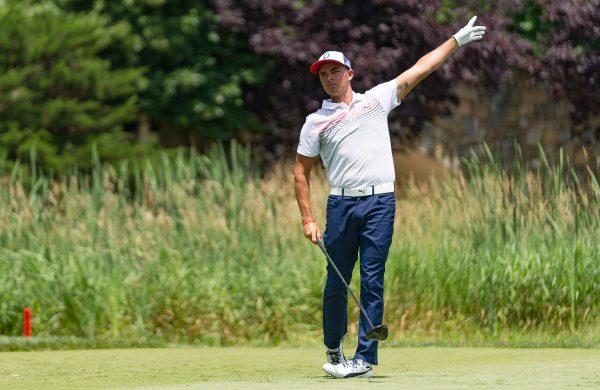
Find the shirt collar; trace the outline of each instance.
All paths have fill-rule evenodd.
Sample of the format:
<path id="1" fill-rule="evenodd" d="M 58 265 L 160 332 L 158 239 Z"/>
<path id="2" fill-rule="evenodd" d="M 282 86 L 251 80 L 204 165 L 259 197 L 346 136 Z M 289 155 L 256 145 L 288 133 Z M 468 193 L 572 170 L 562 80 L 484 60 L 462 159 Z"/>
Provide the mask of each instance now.
<path id="1" fill-rule="evenodd" d="M 343 103 L 336 103 L 331 101 L 331 99 L 327 99 L 322 101 L 322 108 L 324 109 L 333 110 L 337 109 L 339 107 L 345 107 L 343 106 L 350 107 Z M 364 97 L 364 95 L 353 91 L 353 97 L 352 101 L 350 105 L 351 106 L 356 102 L 357 102 L 361 101 Z"/>

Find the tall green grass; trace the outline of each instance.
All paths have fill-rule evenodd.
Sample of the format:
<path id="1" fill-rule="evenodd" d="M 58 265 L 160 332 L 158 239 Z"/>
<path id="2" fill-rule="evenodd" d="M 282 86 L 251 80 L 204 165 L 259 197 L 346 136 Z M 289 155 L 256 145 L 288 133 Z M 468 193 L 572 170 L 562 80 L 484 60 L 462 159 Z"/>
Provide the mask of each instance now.
<path id="1" fill-rule="evenodd" d="M 319 251 L 304 239 L 294 195 L 291 166 L 283 164 L 261 178 L 254 171 L 250 151 L 233 143 L 228 151 L 218 146 L 205 155 L 182 150 L 141 166 L 104 167 L 94 155 L 94 168 L 89 176 L 76 172 L 61 180 L 17 164 L 8 172 L 0 158 L 0 335 L 21 335 L 21 314 L 24 306 L 32 306 L 34 335 L 173 340 L 214 344 L 247 342 L 270 343 L 305 337 L 319 339 L 325 262 Z M 531 171 L 517 159 L 511 172 L 502 169 L 486 148 L 488 156 L 484 161 L 475 155 L 464 162 L 465 171 L 423 189 L 410 184 L 399 199 L 394 238 L 386 271 L 386 322 L 398 339 L 450 333 L 462 338 L 476 333 L 488 337 L 506 330 L 521 332 L 576 332 L 596 327 L 599 320 L 597 303 L 600 292 L 600 188 L 594 174 L 581 178 L 570 174 L 563 165 L 544 164 L 541 170 Z M 323 173 L 317 170 L 311 184 L 313 206 L 323 229 L 327 188 Z M 350 332 L 356 332 L 357 309 L 350 305 Z M 358 290 L 357 273 L 352 284 Z"/>
<path id="2" fill-rule="evenodd" d="M 524 331 L 544 329 L 554 331 L 568 330 L 573 332 L 598 323 L 597 301 L 600 296 L 600 188 L 594 174 L 589 170 L 587 178 L 581 179 L 565 168 L 563 159 L 556 165 L 550 165 L 541 149 L 542 169 L 535 171 L 529 170 L 517 156 L 512 171 L 504 170 L 487 147 L 483 147 L 483 160 L 475 154 L 464 162 L 465 174 L 436 184 L 425 194 L 412 187 L 400 204 L 400 212 L 388 275 L 392 285 L 390 297 L 393 318 L 404 317 L 401 328 L 410 330 L 447 328 L 473 330 L 473 326 L 492 334 L 507 329 Z"/>

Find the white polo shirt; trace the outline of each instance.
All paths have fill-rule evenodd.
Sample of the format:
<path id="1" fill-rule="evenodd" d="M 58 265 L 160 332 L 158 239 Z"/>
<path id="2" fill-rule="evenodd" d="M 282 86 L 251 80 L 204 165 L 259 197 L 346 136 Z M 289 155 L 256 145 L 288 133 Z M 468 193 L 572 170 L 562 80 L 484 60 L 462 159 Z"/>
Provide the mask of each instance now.
<path id="1" fill-rule="evenodd" d="M 397 89 L 395 79 L 376 86 L 363 94 L 354 92 L 352 101 L 349 106 L 344 103 L 333 103 L 330 99 L 324 100 L 321 108 L 307 117 L 301 131 L 297 152 L 303 156 L 314 157 L 320 154 L 327 173 L 330 188 L 362 188 L 395 181 L 395 175 L 387 117 L 392 110 L 400 104 L 397 100 Z"/>

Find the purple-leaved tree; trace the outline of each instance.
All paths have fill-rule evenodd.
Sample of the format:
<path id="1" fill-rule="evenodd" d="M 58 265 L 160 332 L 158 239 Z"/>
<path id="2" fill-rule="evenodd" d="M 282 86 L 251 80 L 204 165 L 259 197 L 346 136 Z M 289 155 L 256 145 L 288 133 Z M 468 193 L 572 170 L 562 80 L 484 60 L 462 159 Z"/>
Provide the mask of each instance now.
<path id="1" fill-rule="evenodd" d="M 445 113 L 456 99 L 449 86 L 459 81 L 493 89 L 502 83 L 529 84 L 546 82 L 556 98 L 565 97 L 573 103 L 572 117 L 576 123 L 583 123 L 598 107 L 598 90 L 600 62 L 600 0 L 502 0 L 494 2 L 441 0 L 308 1 L 286 0 L 221 0 L 216 5 L 220 23 L 247 36 L 253 50 L 264 57 L 274 70 L 266 83 L 247 91 L 246 104 L 276 129 L 265 140 L 265 147 L 272 150 L 279 142 L 292 147 L 297 140 L 298 131 L 306 115 L 318 107 L 324 96 L 316 78 L 308 72 L 308 65 L 325 50 L 342 50 L 352 60 L 356 74 L 352 87 L 361 92 L 378 83 L 393 78 L 453 34 L 473 15 L 478 15 L 477 23 L 489 27 L 484 41 L 462 48 L 444 65 L 420 84 L 408 97 L 402 110 L 396 110 L 390 120 L 392 135 L 396 142 L 409 139 L 420 132 L 424 124 L 436 115 Z"/>

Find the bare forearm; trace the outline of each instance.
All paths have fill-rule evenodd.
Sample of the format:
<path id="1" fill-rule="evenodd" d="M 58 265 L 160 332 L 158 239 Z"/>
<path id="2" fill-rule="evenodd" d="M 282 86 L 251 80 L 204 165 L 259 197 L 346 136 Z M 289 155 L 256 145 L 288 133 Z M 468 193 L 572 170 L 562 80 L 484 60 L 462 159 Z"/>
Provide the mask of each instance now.
<path id="1" fill-rule="evenodd" d="M 304 233 L 304 236 L 315 244 L 321 233 L 316 221 L 313 215 L 310 203 L 310 183 L 309 179 L 315 157 L 309 157 L 297 154 L 294 170 L 294 184 L 297 202 L 301 213 Z"/>
<path id="2" fill-rule="evenodd" d="M 417 84 L 434 71 L 458 48 L 455 38 L 449 38 L 446 42 L 419 59 L 416 64 L 396 78 L 397 92 L 397 97 L 398 101 L 405 97 Z"/>
<path id="3" fill-rule="evenodd" d="M 486 30 L 485 26 L 473 26 L 477 17 L 473 16 L 466 26 L 461 29 L 444 43 L 418 60 L 416 64 L 401 74 L 396 78 L 397 92 L 397 100 L 399 101 L 403 98 L 422 80 L 444 63 L 447 59 L 459 46 L 482 39 Z"/>
<path id="4" fill-rule="evenodd" d="M 450 55 L 456 50 L 458 46 L 456 40 L 452 37 L 438 47 L 419 59 L 415 65 L 417 67 L 421 68 L 427 75 L 434 71 L 445 62 Z"/>
<path id="5" fill-rule="evenodd" d="M 297 202 L 299 207 L 302 219 L 305 219 L 313 216 L 311 207 L 310 202 L 310 189 L 309 178 L 302 174 L 295 174 L 294 180 L 294 184 Z"/>

